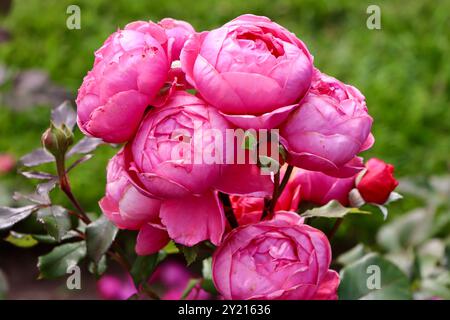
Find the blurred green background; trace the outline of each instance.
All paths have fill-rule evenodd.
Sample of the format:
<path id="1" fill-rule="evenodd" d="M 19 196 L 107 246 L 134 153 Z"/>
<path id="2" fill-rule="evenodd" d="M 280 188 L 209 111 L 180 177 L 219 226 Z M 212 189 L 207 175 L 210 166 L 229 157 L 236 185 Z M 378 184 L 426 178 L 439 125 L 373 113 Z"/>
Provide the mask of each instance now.
<path id="1" fill-rule="evenodd" d="M 315 65 L 323 71 L 359 88 L 366 97 L 370 112 L 375 120 L 373 128 L 376 144 L 364 157 L 376 156 L 395 165 L 397 177 L 443 175 L 450 167 L 450 110 L 450 44 L 449 40 L 450 20 L 450 2 L 421 0 L 411 1 L 355 1 L 299 0 L 222 0 L 133 1 L 89 0 L 14 0 L 10 14 L 1 17 L 0 27 L 12 34 L 10 40 L 0 44 L 0 64 L 17 71 L 33 68 L 46 70 L 53 82 L 66 88 L 75 94 L 85 74 L 92 66 L 94 52 L 113 31 L 134 20 L 159 20 L 165 17 L 187 20 L 198 30 L 215 28 L 243 13 L 264 15 L 285 26 L 305 42 L 315 58 Z M 15 111 L 6 105 L 0 105 L 0 152 L 11 152 L 17 157 L 39 146 L 40 134 L 48 124 L 50 109 L 47 105 L 35 106 L 24 111 Z M 98 211 L 96 203 L 103 193 L 106 160 L 114 154 L 114 149 L 105 146 L 100 148 L 96 158 L 78 168 L 76 175 L 71 175 L 74 191 L 87 209 Z M 351 228 L 354 238 L 371 240 L 383 218 L 362 218 L 347 225 L 364 225 L 363 230 Z M 66 9 L 71 3 L 81 7 L 81 30 L 69 30 L 66 26 Z M 366 26 L 367 8 L 371 3 L 381 7 L 381 30 L 369 30 Z M 0 178 L 10 188 L 25 187 L 28 183 L 12 174 Z M 391 212 L 395 215 L 415 206 L 415 199 L 407 200 L 393 206 Z M 0 86 L 0 93 L 10 89 L 11 83 Z"/>

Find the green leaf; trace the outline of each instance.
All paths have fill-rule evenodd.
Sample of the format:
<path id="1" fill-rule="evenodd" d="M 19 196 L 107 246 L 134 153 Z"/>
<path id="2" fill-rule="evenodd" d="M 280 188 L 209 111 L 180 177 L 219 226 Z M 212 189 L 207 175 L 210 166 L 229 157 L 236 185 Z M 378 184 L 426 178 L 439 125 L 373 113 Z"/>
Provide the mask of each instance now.
<path id="1" fill-rule="evenodd" d="M 2 270 L 0 268 L 0 300 L 5 299 L 6 297 L 6 295 L 9 289 L 8 282 L 6 277 Z"/>
<path id="2" fill-rule="evenodd" d="M 181 253 L 182 252 L 185 258 L 186 262 L 188 266 L 195 262 L 198 256 L 199 252 L 199 248 L 200 247 L 196 246 L 189 247 L 178 244 L 177 245 L 177 246 Z"/>
<path id="3" fill-rule="evenodd" d="M 39 171 L 19 171 L 18 173 L 29 179 L 48 180 L 50 180 L 55 178 L 58 177 L 50 173 Z"/>
<path id="4" fill-rule="evenodd" d="M 36 186 L 36 190 L 35 193 L 45 199 L 48 199 L 49 201 L 47 202 L 50 202 L 49 194 L 56 186 L 58 181 L 57 179 L 51 179 L 51 180 L 41 183 Z"/>
<path id="5" fill-rule="evenodd" d="M 301 216 L 305 218 L 317 217 L 334 218 L 342 218 L 348 214 L 372 214 L 368 211 L 363 211 L 357 208 L 348 208 L 343 206 L 336 200 L 332 200 L 326 204 L 326 205 L 308 210 L 304 212 Z"/>
<path id="6" fill-rule="evenodd" d="M 76 154 L 85 154 L 89 153 L 93 151 L 100 145 L 104 143 L 101 139 L 89 137 L 84 137 L 71 148 L 67 154 L 67 157 L 69 157 Z"/>
<path id="7" fill-rule="evenodd" d="M 18 232 L 10 231 L 9 235 L 4 240 L 18 247 L 25 248 L 30 248 L 38 244 L 38 240 L 34 239 L 32 235 L 19 233 Z"/>
<path id="8" fill-rule="evenodd" d="M 79 242 L 71 243 L 64 244 L 54 248 L 51 252 L 43 256 L 40 256 L 38 260 L 38 267 L 40 271 L 39 279 L 45 278 L 48 279 L 57 278 L 62 276 L 66 274 L 68 269 L 73 267 L 79 263 L 86 255 L 86 244 L 84 240 Z"/>
<path id="9" fill-rule="evenodd" d="M 0 207 L 0 230 L 8 228 L 26 218 L 38 208 L 36 205 L 28 205 L 30 206 L 19 207 L 21 208 Z"/>
<path id="10" fill-rule="evenodd" d="M 97 278 L 101 276 L 107 269 L 107 262 L 106 255 L 103 255 L 100 259 L 98 263 L 94 263 L 93 261 L 90 262 L 88 266 L 88 271 L 96 276 Z"/>
<path id="11" fill-rule="evenodd" d="M 103 254 L 105 254 L 111 245 L 114 240 L 116 236 L 118 231 L 117 227 L 112 224 L 105 216 L 101 216 L 100 218 L 89 224 L 86 228 L 86 234 L 87 252 L 89 257 L 97 264 Z"/>
<path id="12" fill-rule="evenodd" d="M 23 194 L 19 192 L 14 192 L 13 199 L 16 201 L 26 200 L 34 203 L 38 205 L 50 205 L 50 199 L 47 195 L 43 194 L 39 194 L 35 192 L 30 194 Z"/>
<path id="13" fill-rule="evenodd" d="M 417 262 L 420 269 L 419 268 L 421 277 L 430 277 L 434 275 L 438 269 L 443 264 L 445 257 L 445 244 L 441 239 L 433 238 L 435 239 L 430 239 L 423 243 L 415 250 Z"/>
<path id="14" fill-rule="evenodd" d="M 77 115 L 70 102 L 69 101 L 65 101 L 62 103 L 57 107 L 52 110 L 51 115 L 51 119 L 53 123 L 57 126 L 61 126 L 63 125 L 67 126 L 72 131 L 76 123 L 76 119 Z"/>
<path id="15" fill-rule="evenodd" d="M 366 254 L 366 251 L 363 244 L 358 244 L 358 245 L 346 252 L 340 255 L 336 260 L 338 263 L 344 266 L 348 265 L 354 262 L 355 262 L 361 258 Z"/>
<path id="16" fill-rule="evenodd" d="M 32 234 L 31 236 L 40 243 L 51 244 L 55 244 L 59 242 L 52 236 L 48 234 L 42 235 L 44 234 Z M 61 241 L 71 239 L 75 237 L 78 237 L 79 235 L 78 233 L 72 230 L 69 230 L 61 239 Z"/>
<path id="17" fill-rule="evenodd" d="M 338 290 L 339 298 L 343 300 L 354 300 L 358 299 L 371 300 L 403 300 L 412 299 L 408 277 L 394 264 L 383 258 L 377 254 L 371 253 L 342 269 L 340 275 L 341 282 Z M 377 277 L 379 281 L 377 285 Z"/>
<path id="18" fill-rule="evenodd" d="M 446 300 L 450 300 L 450 273 L 446 272 L 440 274 L 434 278 L 424 279 L 421 283 L 421 291 L 422 295 L 427 295 L 422 298 L 427 299 L 431 299 L 435 297 L 439 297 Z"/>
<path id="19" fill-rule="evenodd" d="M 162 250 L 167 254 L 178 254 L 180 252 L 176 245 L 173 241 L 170 241 Z"/>
<path id="20" fill-rule="evenodd" d="M 136 287 L 139 288 L 145 283 L 146 283 L 149 278 L 157 265 L 158 261 L 158 254 L 155 254 L 147 256 L 138 256 L 135 261 L 130 272 Z"/>
<path id="21" fill-rule="evenodd" d="M 445 264 L 447 268 L 448 271 L 450 271 L 450 243 L 448 243 L 446 244 L 445 253 L 445 262 L 446 262 Z"/>
<path id="22" fill-rule="evenodd" d="M 434 213 L 425 208 L 417 208 L 410 212 L 400 216 L 388 224 L 385 224 L 379 231 L 377 235 L 377 242 L 385 249 L 389 251 L 398 251 L 412 247 L 413 247 L 421 243 L 429 237 L 431 231 Z"/>
<path id="23" fill-rule="evenodd" d="M 54 156 L 52 155 L 47 151 L 43 148 L 39 148 L 24 156 L 19 160 L 22 165 L 27 167 L 31 167 L 46 163 L 54 162 L 55 160 Z"/>
<path id="24" fill-rule="evenodd" d="M 39 210 L 37 216 L 38 221 L 44 224 L 45 227 L 50 236 L 52 236 L 59 243 L 71 228 L 71 222 L 70 217 L 66 209 L 62 207 L 58 206 L 52 206 L 45 208 Z"/>
<path id="25" fill-rule="evenodd" d="M 206 291 L 214 295 L 216 295 L 218 294 L 217 289 L 216 289 L 212 280 L 213 279 L 203 279 L 201 282 L 201 288 Z"/>

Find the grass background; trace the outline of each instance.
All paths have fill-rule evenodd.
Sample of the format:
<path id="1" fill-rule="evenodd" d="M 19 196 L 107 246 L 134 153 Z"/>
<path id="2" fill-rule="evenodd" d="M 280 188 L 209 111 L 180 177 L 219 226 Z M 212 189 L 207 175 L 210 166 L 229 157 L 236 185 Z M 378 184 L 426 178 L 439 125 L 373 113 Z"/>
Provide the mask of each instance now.
<path id="1" fill-rule="evenodd" d="M 373 128 L 377 143 L 364 157 L 376 156 L 394 164 L 398 176 L 443 174 L 449 170 L 450 132 L 450 43 L 448 38 L 450 27 L 450 1 L 435 2 L 424 0 L 408 1 L 368 1 L 286 0 L 282 1 L 264 0 L 206 0 L 149 1 L 73 0 L 15 0 L 11 14 L 1 18 L 0 26 L 8 29 L 14 38 L 9 42 L 0 44 L 0 62 L 16 69 L 39 68 L 48 71 L 53 81 L 76 92 L 85 74 L 92 66 L 94 50 L 99 47 L 110 33 L 134 20 L 159 20 L 167 16 L 188 21 L 198 30 L 215 28 L 243 13 L 265 15 L 296 33 L 307 45 L 315 58 L 315 65 L 323 71 L 359 88 L 366 97 L 370 112 L 375 120 Z M 41 106 L 22 112 L 16 112 L 0 105 L 0 152 L 10 152 L 19 156 L 39 146 L 40 134 L 48 124 L 49 106 Z M 102 146 L 96 158 L 80 166 L 77 174 L 71 176 L 75 191 L 88 209 L 98 211 L 96 203 L 103 193 L 106 161 L 116 150 Z M 366 26 L 367 14 L 366 9 L 372 3 L 381 7 L 382 30 L 369 30 Z M 81 7 L 81 30 L 66 29 L 66 9 L 71 3 Z M 382 218 L 359 218 L 355 225 L 365 227 L 356 236 L 370 238 Z M 10 187 L 22 187 L 26 183 L 11 174 L 0 179 Z M 407 200 L 393 207 L 394 214 L 399 214 L 415 203 Z"/>

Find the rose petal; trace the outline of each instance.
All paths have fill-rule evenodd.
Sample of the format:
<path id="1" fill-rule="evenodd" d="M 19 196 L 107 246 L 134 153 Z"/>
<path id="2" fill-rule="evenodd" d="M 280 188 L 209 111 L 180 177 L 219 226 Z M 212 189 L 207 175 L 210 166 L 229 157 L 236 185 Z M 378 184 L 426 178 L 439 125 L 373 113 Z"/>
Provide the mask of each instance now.
<path id="1" fill-rule="evenodd" d="M 216 245 L 220 244 L 225 228 L 225 218 L 222 205 L 220 203 L 216 193 L 208 193 L 201 196 L 187 196 L 183 198 L 166 200 L 162 203 L 160 216 L 164 225 L 165 225 L 170 236 L 175 242 L 188 246 L 192 246 L 204 240 L 209 240 Z"/>
<path id="2" fill-rule="evenodd" d="M 140 230 L 137 237 L 135 249 L 136 253 L 141 256 L 145 255 L 149 255 L 157 252 L 167 245 L 170 240 L 166 230 L 161 227 L 149 224 L 145 224 Z"/>

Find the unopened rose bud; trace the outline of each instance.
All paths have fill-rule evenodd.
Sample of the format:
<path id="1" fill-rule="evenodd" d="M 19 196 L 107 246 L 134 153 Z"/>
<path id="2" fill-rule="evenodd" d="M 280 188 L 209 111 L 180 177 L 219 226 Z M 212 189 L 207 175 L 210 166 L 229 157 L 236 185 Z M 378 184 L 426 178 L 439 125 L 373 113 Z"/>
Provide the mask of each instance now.
<path id="1" fill-rule="evenodd" d="M 73 143 L 73 134 L 71 130 L 64 124 L 60 127 L 56 127 L 52 122 L 50 127 L 46 130 L 42 136 L 42 143 L 44 148 L 56 157 L 62 156 L 66 153 L 68 149 Z"/>
<path id="2" fill-rule="evenodd" d="M 372 158 L 366 162 L 366 171 L 357 183 L 357 188 L 361 196 L 366 202 L 380 204 L 384 204 L 388 199 L 392 191 L 399 185 L 393 174 L 394 170 L 394 166 L 376 158 Z"/>

